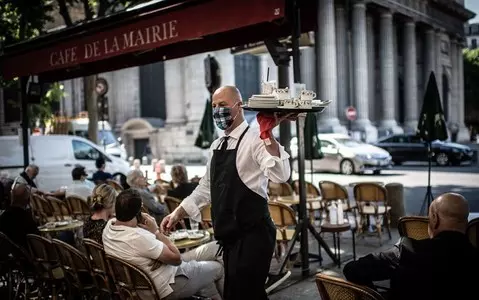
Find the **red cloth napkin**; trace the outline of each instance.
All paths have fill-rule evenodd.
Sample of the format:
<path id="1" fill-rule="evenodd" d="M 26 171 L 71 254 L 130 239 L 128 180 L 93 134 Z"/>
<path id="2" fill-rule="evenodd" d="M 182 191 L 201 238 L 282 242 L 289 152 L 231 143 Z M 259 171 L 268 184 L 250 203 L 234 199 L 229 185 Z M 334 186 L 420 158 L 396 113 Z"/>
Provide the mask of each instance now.
<path id="1" fill-rule="evenodd" d="M 272 129 L 277 126 L 277 120 L 276 116 L 272 114 L 268 114 L 261 112 L 260 111 L 257 115 L 257 121 L 259 125 L 260 129 L 260 138 L 264 140 L 267 139 L 271 138 L 271 134 L 270 133 L 271 129 Z"/>

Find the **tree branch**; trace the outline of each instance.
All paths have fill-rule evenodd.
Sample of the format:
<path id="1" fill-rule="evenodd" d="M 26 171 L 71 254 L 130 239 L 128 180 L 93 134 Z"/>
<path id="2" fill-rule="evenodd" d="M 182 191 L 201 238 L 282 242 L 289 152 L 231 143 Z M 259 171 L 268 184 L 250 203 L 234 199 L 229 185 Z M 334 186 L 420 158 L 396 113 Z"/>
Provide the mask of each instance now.
<path id="1" fill-rule="evenodd" d="M 64 0 L 58 0 L 59 8 L 59 12 L 63 19 L 66 26 L 69 27 L 73 25 L 73 23 L 67 7 L 66 1 Z"/>
<path id="2" fill-rule="evenodd" d="M 93 9 L 92 9 L 88 0 L 82 0 L 83 5 L 84 9 L 85 17 L 86 20 L 92 20 L 94 16 Z"/>
<path id="3" fill-rule="evenodd" d="M 113 4 L 110 4 L 108 0 L 99 0 L 98 8 L 97 17 L 101 17 L 105 16 L 107 9 Z"/>

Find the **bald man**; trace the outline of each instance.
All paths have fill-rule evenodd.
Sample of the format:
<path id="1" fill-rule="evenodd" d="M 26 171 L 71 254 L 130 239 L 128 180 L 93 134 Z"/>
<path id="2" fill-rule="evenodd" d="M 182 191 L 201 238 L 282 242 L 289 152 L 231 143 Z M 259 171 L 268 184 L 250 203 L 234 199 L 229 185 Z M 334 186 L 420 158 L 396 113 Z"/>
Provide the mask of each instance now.
<path id="1" fill-rule="evenodd" d="M 37 187 L 34 181 L 34 180 L 39 173 L 39 168 L 37 165 L 31 164 L 26 167 L 26 168 L 15 180 L 16 183 L 26 184 L 36 189 Z"/>
<path id="2" fill-rule="evenodd" d="M 40 234 L 31 212 L 27 208 L 30 201 L 30 193 L 31 187 L 25 184 L 17 184 L 13 187 L 12 194 L 12 202 L 11 204 L 0 217 L 0 231 L 7 235 L 11 240 L 22 247 L 26 247 L 26 234 Z"/>
<path id="3" fill-rule="evenodd" d="M 479 253 L 471 244 L 465 234 L 468 222 L 469 207 L 465 197 L 455 193 L 445 193 L 434 200 L 431 204 L 429 211 L 429 224 L 428 231 L 431 239 L 421 240 L 416 240 L 409 238 L 401 238 L 400 242 L 392 249 L 378 254 L 370 254 L 356 261 L 348 263 L 343 270 L 346 279 L 352 282 L 373 287 L 373 281 L 391 280 L 391 288 L 390 299 L 466 299 L 479 280 L 478 272 L 479 266 Z"/>
<path id="4" fill-rule="evenodd" d="M 198 222 L 201 222 L 201 210 L 210 203 L 215 237 L 222 249 L 225 269 L 224 300 L 247 299 L 267 299 L 265 285 L 275 244 L 276 229 L 269 214 L 267 202 L 267 188 L 269 180 L 277 183 L 286 182 L 290 176 L 289 156 L 269 131 L 271 138 L 262 141 L 259 131 L 249 127 L 244 118 L 241 94 L 235 86 L 224 86 L 215 91 L 212 99 L 213 115 L 216 126 L 226 134 L 212 143 L 206 174 L 200 181 L 198 186 L 191 195 L 183 200 L 180 206 L 163 220 L 161 229 L 167 232 L 181 219 L 188 217 Z M 286 117 L 277 119 L 276 125 L 287 118 Z"/>

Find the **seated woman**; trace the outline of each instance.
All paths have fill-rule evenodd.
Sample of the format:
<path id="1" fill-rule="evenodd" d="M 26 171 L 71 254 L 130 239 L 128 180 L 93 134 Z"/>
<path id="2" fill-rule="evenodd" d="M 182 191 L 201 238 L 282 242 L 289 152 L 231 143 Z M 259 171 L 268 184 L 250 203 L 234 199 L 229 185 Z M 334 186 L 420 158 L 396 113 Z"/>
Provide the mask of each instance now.
<path id="1" fill-rule="evenodd" d="M 173 187 L 167 191 L 167 195 L 171 197 L 178 198 L 176 199 L 182 200 L 189 196 L 193 191 L 197 187 L 198 183 L 188 181 L 188 176 L 186 168 L 184 165 L 179 164 L 172 167 L 171 172 L 172 181 Z"/>
<path id="2" fill-rule="evenodd" d="M 83 232 L 84 238 L 88 238 L 102 244 L 102 234 L 108 220 L 114 216 L 114 209 L 115 201 L 117 194 L 114 188 L 106 184 L 102 184 L 94 188 L 91 199 L 91 207 L 93 212 L 91 217 L 86 220 L 83 227 Z"/>
<path id="3" fill-rule="evenodd" d="M 128 173 L 127 178 L 127 182 L 131 189 L 136 189 L 140 194 L 143 201 L 144 207 L 148 210 L 149 214 L 153 216 L 157 221 L 159 223 L 165 215 L 165 206 L 159 203 L 153 192 L 158 186 L 154 185 L 149 185 L 147 179 L 143 174 L 142 170 L 133 170 Z"/>

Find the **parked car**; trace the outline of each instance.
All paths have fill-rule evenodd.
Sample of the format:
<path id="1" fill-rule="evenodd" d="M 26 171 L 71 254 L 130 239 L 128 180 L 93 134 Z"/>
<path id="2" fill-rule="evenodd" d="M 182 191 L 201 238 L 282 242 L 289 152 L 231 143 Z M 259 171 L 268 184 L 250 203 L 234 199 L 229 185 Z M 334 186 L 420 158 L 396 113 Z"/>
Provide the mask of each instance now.
<path id="1" fill-rule="evenodd" d="M 110 124 L 106 121 L 98 121 L 98 141 L 103 149 L 104 144 L 104 147 L 107 154 L 121 158 L 127 161 L 127 153 L 124 145 L 120 143 L 118 139 L 113 132 Z M 71 134 L 85 138 L 88 138 L 88 128 L 89 118 L 78 118 L 70 121 L 68 134 L 72 135 Z"/>
<path id="2" fill-rule="evenodd" d="M 321 159 L 316 159 L 312 161 L 312 167 L 313 171 L 324 171 L 337 172 L 348 175 L 356 173 L 362 173 L 366 171 L 373 171 L 374 174 L 378 174 L 383 170 L 391 167 L 391 157 L 389 153 L 381 148 L 352 139 L 348 135 L 338 134 L 318 134 L 321 145 L 321 150 L 325 156 Z M 291 140 L 291 150 L 293 158 L 297 157 L 297 141 L 296 137 Z M 311 160 L 306 160 L 306 168 L 310 168 Z"/>
<path id="3" fill-rule="evenodd" d="M 70 184 L 72 180 L 71 171 L 77 163 L 84 166 L 90 178 L 96 170 L 95 163 L 96 159 L 100 157 L 104 158 L 106 162 L 106 167 L 105 171 L 119 177 L 127 175 L 130 170 L 128 162 L 118 157 L 105 153 L 102 147 L 97 145 L 86 139 L 80 137 L 69 135 L 41 135 L 39 136 L 30 136 L 30 143 L 29 152 L 30 163 L 34 163 L 39 166 L 40 172 L 36 179 L 38 187 L 43 190 L 51 191 Z M 0 136 L 0 166 L 6 167 L 23 166 L 23 147 L 20 143 L 19 136 Z M 6 169 L 10 177 L 15 177 L 23 170 L 21 169 Z"/>
<path id="4" fill-rule="evenodd" d="M 397 134 L 380 139 L 376 144 L 378 146 L 386 150 L 391 154 L 394 164 L 399 165 L 405 162 L 413 161 L 416 162 L 428 162 L 428 156 L 427 145 L 419 136 L 408 134 Z M 450 164 L 455 165 L 459 165 L 463 162 L 471 161 L 474 154 L 473 150 L 467 146 L 455 143 L 438 141 L 435 141 L 431 143 L 433 155 L 432 160 L 441 166 L 446 166 Z"/>

